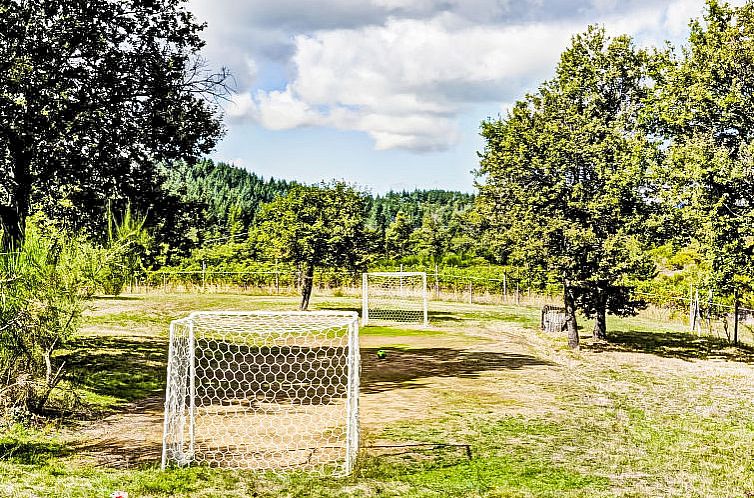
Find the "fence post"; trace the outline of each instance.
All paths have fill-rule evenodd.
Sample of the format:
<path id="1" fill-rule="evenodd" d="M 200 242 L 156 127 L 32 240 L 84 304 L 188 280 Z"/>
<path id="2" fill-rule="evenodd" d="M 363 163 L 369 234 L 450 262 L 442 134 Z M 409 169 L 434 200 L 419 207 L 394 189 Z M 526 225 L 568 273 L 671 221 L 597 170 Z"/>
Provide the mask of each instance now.
<path id="1" fill-rule="evenodd" d="M 507 274 L 503 273 L 503 302 L 506 303 L 507 303 L 507 284 L 506 275 Z"/>
<path id="2" fill-rule="evenodd" d="M 204 261 L 202 261 L 202 290 L 205 291 L 206 291 L 206 262 Z"/>
<path id="3" fill-rule="evenodd" d="M 472 294 L 473 292 L 473 284 L 471 280 L 469 282 L 469 304 L 473 304 Z"/>
<path id="4" fill-rule="evenodd" d="M 435 283 L 435 299 L 439 299 L 439 282 L 438 265 L 436 262 L 435 267 L 434 279 Z"/>
<path id="5" fill-rule="evenodd" d="M 520 304 L 520 298 L 519 285 L 517 281 L 516 285 L 515 298 L 516 305 L 519 306 Z"/>
<path id="6" fill-rule="evenodd" d="M 734 329 L 733 340 L 734 344 L 738 345 L 738 328 L 739 306 L 739 302 L 737 289 L 734 293 Z"/>

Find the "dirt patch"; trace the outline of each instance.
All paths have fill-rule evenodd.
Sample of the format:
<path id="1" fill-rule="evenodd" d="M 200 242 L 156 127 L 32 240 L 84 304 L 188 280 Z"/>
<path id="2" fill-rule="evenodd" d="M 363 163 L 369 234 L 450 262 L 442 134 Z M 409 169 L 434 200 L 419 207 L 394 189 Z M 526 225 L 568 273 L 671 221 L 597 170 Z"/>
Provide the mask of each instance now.
<path id="1" fill-rule="evenodd" d="M 126 468 L 146 463 L 154 463 L 160 461 L 162 448 L 163 406 L 164 401 L 162 397 L 155 396 L 127 406 L 122 412 L 99 420 L 82 423 L 74 429 L 67 431 L 63 438 L 74 448 L 77 461 L 87 464 L 117 468 Z"/>

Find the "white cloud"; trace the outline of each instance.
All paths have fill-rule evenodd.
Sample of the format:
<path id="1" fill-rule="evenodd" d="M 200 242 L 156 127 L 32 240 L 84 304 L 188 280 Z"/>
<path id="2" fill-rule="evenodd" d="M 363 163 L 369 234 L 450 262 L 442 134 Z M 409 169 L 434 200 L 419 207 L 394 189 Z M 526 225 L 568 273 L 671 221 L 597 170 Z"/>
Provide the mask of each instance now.
<path id="1" fill-rule="evenodd" d="M 527 81 L 544 76 L 551 69 L 553 61 L 567 41 L 572 28 L 567 26 L 554 27 L 541 24 L 511 26 L 504 28 L 457 23 L 445 16 L 430 21 L 390 20 L 381 26 L 326 31 L 296 37 L 293 60 L 296 76 L 283 91 L 259 91 L 254 94 L 253 105 L 238 106 L 270 129 L 282 129 L 300 126 L 323 125 L 366 132 L 373 138 L 377 149 L 400 148 L 416 150 L 436 150 L 450 147 L 460 138 L 454 118 L 469 103 L 489 100 L 489 93 L 504 93 L 511 81 Z"/>
<path id="2" fill-rule="evenodd" d="M 604 23 L 611 34 L 629 33 L 645 44 L 683 36 L 690 17 L 698 16 L 703 8 L 703 0 L 488 0 L 324 0 L 320 2 L 289 0 L 213 0 L 191 0 L 196 13 L 208 16 L 210 31 L 209 47 L 214 59 L 227 56 L 231 63 L 241 67 L 240 93 L 226 111 L 231 120 L 252 119 L 269 129 L 281 130 L 305 126 L 324 126 L 367 133 L 378 149 L 440 150 L 451 147 L 459 140 L 458 118 L 474 105 L 488 102 L 491 110 L 507 108 L 551 74 L 558 58 L 573 34 L 584 30 L 589 23 Z M 269 62 L 277 64 L 277 72 L 269 76 Z"/>
<path id="3" fill-rule="evenodd" d="M 295 98 L 288 87 L 285 91 L 257 92 L 255 100 L 256 104 L 254 111 L 261 123 L 269 129 L 277 130 L 294 128 L 299 126 L 323 124 L 322 117 L 303 100 Z"/>

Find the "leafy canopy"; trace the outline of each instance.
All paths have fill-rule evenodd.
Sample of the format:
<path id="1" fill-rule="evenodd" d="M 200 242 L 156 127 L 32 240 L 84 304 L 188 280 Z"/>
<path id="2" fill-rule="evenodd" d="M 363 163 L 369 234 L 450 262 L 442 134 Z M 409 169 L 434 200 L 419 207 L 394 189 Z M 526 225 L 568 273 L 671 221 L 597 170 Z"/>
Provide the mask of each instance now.
<path id="1" fill-rule="evenodd" d="M 160 193 L 155 164 L 180 158 L 193 158 L 209 152 L 222 132 L 217 105 L 209 97 L 223 96 L 226 73 L 208 73 L 198 53 L 204 44 L 199 35 L 203 26 L 198 24 L 181 0 L 93 0 L 81 3 L 64 0 L 27 0 L 0 3 L 0 223 L 4 236 L 2 246 L 18 245 L 23 238 L 24 222 L 35 202 L 52 214 L 82 223 L 93 218 L 100 219 L 105 199 L 130 199 L 142 210 Z"/>

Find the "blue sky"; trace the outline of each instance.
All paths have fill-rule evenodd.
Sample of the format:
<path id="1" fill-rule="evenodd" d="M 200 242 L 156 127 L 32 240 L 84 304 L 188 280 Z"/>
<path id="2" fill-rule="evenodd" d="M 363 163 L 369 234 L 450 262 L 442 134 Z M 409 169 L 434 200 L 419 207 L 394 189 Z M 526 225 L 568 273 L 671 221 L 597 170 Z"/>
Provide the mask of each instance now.
<path id="1" fill-rule="evenodd" d="M 685 39 L 689 19 L 702 13 L 703 0 L 316 0 L 189 0 L 189 6 L 199 20 L 207 22 L 205 56 L 213 67 L 227 66 L 234 75 L 237 92 L 225 110 L 227 133 L 212 158 L 233 163 L 262 175 L 308 182 L 342 179 L 378 193 L 393 189 L 436 188 L 473 191 L 477 152 L 484 146 L 478 135 L 480 120 L 502 114 L 511 104 L 552 74 L 553 68 L 571 36 L 592 23 L 603 23 L 611 34 L 631 34 L 641 46 L 670 40 L 677 45 Z"/>

